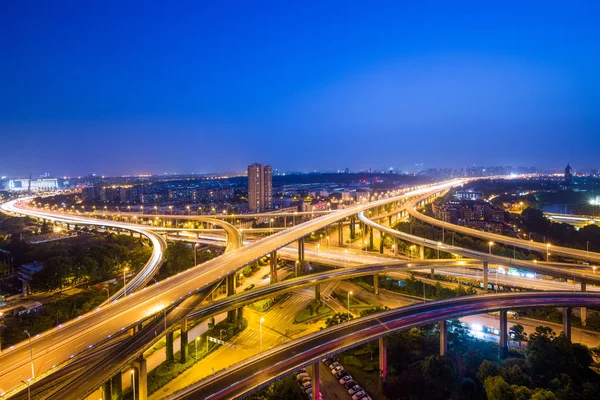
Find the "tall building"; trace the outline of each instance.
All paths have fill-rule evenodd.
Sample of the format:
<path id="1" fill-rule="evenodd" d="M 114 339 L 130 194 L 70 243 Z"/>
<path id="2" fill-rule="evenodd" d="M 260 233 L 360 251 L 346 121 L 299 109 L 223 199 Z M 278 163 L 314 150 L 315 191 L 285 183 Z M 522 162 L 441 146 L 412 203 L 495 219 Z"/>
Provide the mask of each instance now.
<path id="1" fill-rule="evenodd" d="M 568 164 L 565 169 L 564 177 L 564 181 L 565 185 L 572 185 L 573 181 L 572 176 L 572 169 L 570 165 Z"/>
<path id="2" fill-rule="evenodd" d="M 248 166 L 248 207 L 250 212 L 261 212 L 272 209 L 272 167 L 256 163 Z"/>

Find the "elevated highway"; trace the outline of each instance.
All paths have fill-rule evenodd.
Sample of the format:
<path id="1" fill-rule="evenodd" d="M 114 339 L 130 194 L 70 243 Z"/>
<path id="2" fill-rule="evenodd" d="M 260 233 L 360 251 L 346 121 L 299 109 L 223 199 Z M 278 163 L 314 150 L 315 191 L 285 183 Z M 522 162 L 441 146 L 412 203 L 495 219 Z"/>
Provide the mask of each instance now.
<path id="1" fill-rule="evenodd" d="M 589 261 L 596 263 L 600 263 L 600 253 L 590 252 L 582 250 L 531 241 L 506 236 L 482 231 L 475 229 L 444 222 L 426 215 L 416 210 L 414 206 L 418 202 L 414 202 L 413 207 L 407 207 L 407 211 L 411 216 L 428 224 L 466 235 L 482 239 L 496 243 L 501 243 L 507 245 L 529 250 L 534 250 L 544 254 L 548 252 L 565 256 L 575 259 Z"/>
<path id="2" fill-rule="evenodd" d="M 22 342 L 4 351 L 0 358 L 0 392 L 9 392 L 21 385 L 21 381 L 31 378 L 31 363 L 37 376 L 52 370 L 54 366 L 79 354 L 84 352 L 107 337 L 157 312 L 181 299 L 198 293 L 207 286 L 213 285 L 229 274 L 262 257 L 333 223 L 370 208 L 405 200 L 410 197 L 439 192 L 462 182 L 455 180 L 414 190 L 334 212 L 256 241 L 250 245 L 239 248 L 163 281 L 108 304 L 63 325 L 35 337 L 31 341 L 31 359 L 28 342 Z M 107 221 L 94 221 L 94 225 L 108 225 Z M 66 219 L 77 218 L 70 221 L 76 224 L 80 217 L 65 217 Z M 20 214 L 34 213 L 16 209 Z M 116 227 L 121 228 L 118 222 L 110 222 Z M 58 219 L 54 217 L 45 216 L 49 219 Z"/>
<path id="3" fill-rule="evenodd" d="M 464 297 L 409 306 L 361 318 L 311 334 L 265 352 L 217 373 L 169 397 L 170 400 L 181 399 L 238 399 L 265 386 L 301 368 L 317 363 L 321 359 L 386 336 L 392 333 L 460 317 L 502 310 L 535 307 L 587 307 L 600 305 L 600 293 L 560 292 L 542 292 L 540 293 L 497 294 Z"/>

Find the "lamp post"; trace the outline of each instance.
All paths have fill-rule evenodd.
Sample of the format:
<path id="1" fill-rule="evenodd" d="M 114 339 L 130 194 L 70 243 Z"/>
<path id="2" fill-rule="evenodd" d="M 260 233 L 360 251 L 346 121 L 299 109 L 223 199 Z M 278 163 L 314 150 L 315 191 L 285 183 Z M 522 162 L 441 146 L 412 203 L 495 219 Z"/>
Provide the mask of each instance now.
<path id="1" fill-rule="evenodd" d="M 260 320 L 260 329 L 259 327 L 260 333 L 260 352 L 262 355 L 263 350 L 263 346 L 262 329 L 262 325 L 264 321 L 264 317 L 261 317 Z"/>
<path id="2" fill-rule="evenodd" d="M 124 294 L 125 299 L 126 297 L 126 272 L 130 269 L 127 267 L 126 266 L 123 270 L 123 274 L 124 288 L 123 286 Z"/>
<path id="3" fill-rule="evenodd" d="M 107 287 L 106 287 L 103 289 L 107 291 L 107 301 L 110 297 L 109 288 Z"/>
<path id="4" fill-rule="evenodd" d="M 490 241 L 489 243 L 488 241 L 489 249 L 489 253 L 491 256 L 492 252 L 492 247 L 494 244 L 494 242 Z"/>
<path id="5" fill-rule="evenodd" d="M 295 276 L 297 279 L 298 275 L 298 266 L 299 262 L 297 259 L 295 262 Z"/>
<path id="6" fill-rule="evenodd" d="M 549 244 L 548 242 L 546 245 L 547 250 L 546 253 L 546 262 L 549 262 L 549 249 L 551 246 L 550 242 Z"/>
<path id="7" fill-rule="evenodd" d="M 439 261 L 440 258 L 440 250 L 441 242 L 438 242 L 437 245 L 437 257 Z"/>
<path id="8" fill-rule="evenodd" d="M 32 350 L 31 336 L 28 330 L 24 330 L 28 337 L 30 354 L 31 370 L 31 374 L 33 380 L 35 378 L 34 371 L 33 357 Z"/>
<path id="9" fill-rule="evenodd" d="M 348 298 L 347 305 L 348 303 L 348 308 L 347 312 L 348 320 L 350 319 L 350 295 L 354 294 L 352 293 L 354 292 L 350 291 L 348 293 Z"/>
<path id="10" fill-rule="evenodd" d="M 198 361 L 198 340 L 200 337 L 201 336 L 197 336 L 195 339 L 195 360 Z"/>

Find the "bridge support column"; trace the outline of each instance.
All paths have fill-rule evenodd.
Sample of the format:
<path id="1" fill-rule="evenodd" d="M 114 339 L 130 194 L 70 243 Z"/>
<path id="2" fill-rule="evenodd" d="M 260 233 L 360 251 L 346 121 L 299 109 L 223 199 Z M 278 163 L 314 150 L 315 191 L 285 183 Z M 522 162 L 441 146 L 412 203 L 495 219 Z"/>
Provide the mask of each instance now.
<path id="1" fill-rule="evenodd" d="M 236 292 L 236 276 L 235 272 L 231 274 L 226 276 L 226 294 L 228 297 L 234 295 Z M 229 322 L 233 322 L 235 319 L 236 313 L 235 309 L 233 310 L 229 310 L 228 312 L 228 316 L 227 318 Z"/>
<path id="2" fill-rule="evenodd" d="M 431 268 L 430 275 L 430 279 L 435 279 L 435 275 L 434 268 Z"/>
<path id="3" fill-rule="evenodd" d="M 370 228 L 369 231 L 369 248 L 371 251 L 374 247 L 374 241 L 373 228 Z"/>
<path id="4" fill-rule="evenodd" d="M 567 307 L 563 308 L 563 331 L 566 336 L 570 341 L 571 339 L 571 309 L 570 307 Z"/>
<path id="5" fill-rule="evenodd" d="M 445 356 L 447 353 L 447 325 L 446 320 L 442 320 L 439 322 L 440 342 L 440 356 Z"/>
<path id="6" fill-rule="evenodd" d="M 315 285 L 315 300 L 320 303 L 321 299 L 321 297 L 320 284 L 316 284 L 318 285 Z"/>
<path id="7" fill-rule="evenodd" d="M 384 252 L 384 241 L 385 235 L 383 231 L 380 231 L 380 250 L 379 248 L 380 254 L 383 254 Z"/>
<path id="8" fill-rule="evenodd" d="M 374 294 L 377 295 L 379 294 L 379 274 L 377 273 L 373 275 L 373 280 Z"/>
<path id="9" fill-rule="evenodd" d="M 382 383 L 386 383 L 387 377 L 387 337 L 380 337 L 379 340 L 379 365 L 380 375 Z"/>
<path id="10" fill-rule="evenodd" d="M 243 316 L 244 307 L 241 307 L 237 309 L 237 325 L 238 329 L 241 329 L 242 326 Z"/>
<path id="11" fill-rule="evenodd" d="M 275 251 L 270 254 L 270 283 L 273 284 L 273 283 L 277 283 L 277 252 Z"/>
<path id="12" fill-rule="evenodd" d="M 188 347 L 188 323 L 187 318 L 184 318 L 181 324 L 181 328 L 180 333 L 181 331 L 180 340 L 180 363 L 182 364 L 186 363 L 187 359 Z M 234 313 L 235 315 L 235 310 Z"/>
<path id="13" fill-rule="evenodd" d="M 399 240 L 397 238 L 393 238 L 393 242 L 394 256 L 398 256 L 398 254 Z"/>
<path id="14" fill-rule="evenodd" d="M 499 341 L 500 357 L 503 359 L 507 357 L 508 353 L 508 339 L 507 316 L 507 310 L 501 310 L 500 313 L 500 327 L 499 325 L 500 335 Z"/>
<path id="15" fill-rule="evenodd" d="M 113 376 L 110 381 L 111 393 L 111 399 L 114 400 L 122 400 L 123 397 L 122 392 L 122 374 L 120 370 L 119 370 L 116 375 Z"/>
<path id="16" fill-rule="evenodd" d="M 102 386 L 102 400 L 112 400 L 111 380 L 109 379 L 108 381 L 104 382 L 104 384 Z"/>
<path id="17" fill-rule="evenodd" d="M 342 247 L 344 246 L 343 233 L 343 221 L 339 221 L 338 224 L 338 242 L 340 247 Z"/>
<path id="18" fill-rule="evenodd" d="M 424 260 L 425 258 L 424 246 L 420 245 L 422 246 L 419 246 L 419 258 L 420 260 Z"/>
<path id="19" fill-rule="evenodd" d="M 320 361 L 316 361 L 313 365 L 313 378 L 312 395 L 312 399 L 317 400 L 321 400 L 320 393 L 320 388 L 319 369 Z"/>
<path id="20" fill-rule="evenodd" d="M 484 290 L 488 290 L 488 269 L 489 271 L 488 263 L 489 262 L 485 261 L 483 263 L 483 288 Z"/>
<path id="21" fill-rule="evenodd" d="M 580 315 L 582 326 L 586 327 L 587 312 L 587 308 L 585 307 L 581 307 L 580 311 Z M 582 280 L 581 283 L 581 290 L 582 292 L 586 292 L 586 281 Z"/>
<path id="22" fill-rule="evenodd" d="M 133 374 L 135 378 L 135 384 L 136 400 L 147 400 L 148 396 L 147 371 L 147 362 L 142 356 L 134 362 Z"/>
<path id="23" fill-rule="evenodd" d="M 300 266 L 303 266 L 304 260 L 304 238 L 300 238 L 298 241 L 298 259 Z"/>
<path id="24" fill-rule="evenodd" d="M 169 364 L 174 362 L 174 352 L 173 345 L 174 347 L 173 340 L 173 332 L 171 331 L 166 333 L 166 344 L 165 348 L 166 356 L 166 360 Z"/>

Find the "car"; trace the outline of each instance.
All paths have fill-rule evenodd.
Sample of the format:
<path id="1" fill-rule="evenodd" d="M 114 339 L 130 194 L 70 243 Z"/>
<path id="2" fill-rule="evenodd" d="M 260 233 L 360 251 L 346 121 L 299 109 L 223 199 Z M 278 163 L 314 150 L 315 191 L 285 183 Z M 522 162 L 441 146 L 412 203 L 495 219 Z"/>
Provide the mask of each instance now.
<path id="1" fill-rule="evenodd" d="M 297 373 L 297 374 L 306 373 L 307 373 L 306 369 L 302 368 L 298 370 Z"/>
<path id="2" fill-rule="evenodd" d="M 301 383 L 310 382 L 312 381 L 310 377 L 304 377 L 301 379 Z"/>
<path id="3" fill-rule="evenodd" d="M 312 382 L 308 381 L 310 382 L 305 382 L 301 384 L 302 388 L 306 390 L 306 389 L 311 388 L 312 390 Z"/>
<path id="4" fill-rule="evenodd" d="M 352 396 L 352 398 L 353 400 L 357 400 L 361 399 L 367 395 L 367 394 L 364 390 L 360 390 Z"/>
<path id="5" fill-rule="evenodd" d="M 309 377 L 309 374 L 307 373 L 300 373 L 296 376 L 296 380 L 299 381 L 300 381 L 304 378 Z"/>
<path id="6" fill-rule="evenodd" d="M 352 376 L 348 374 L 344 376 L 339 379 L 339 383 L 343 385 L 344 384 L 348 381 L 352 380 Z"/>
<path id="7" fill-rule="evenodd" d="M 371 400 L 373 399 L 369 396 L 367 395 L 363 397 L 358 400 Z"/>
<path id="8" fill-rule="evenodd" d="M 353 380 L 352 379 L 350 380 L 345 382 L 344 385 L 346 389 L 349 389 L 354 386 L 358 384 Z"/>
<path id="9" fill-rule="evenodd" d="M 342 370 L 340 371 L 336 371 L 332 374 L 336 377 L 335 378 L 339 380 L 340 379 L 344 377 L 344 376 L 348 376 L 349 374 L 346 370 Z"/>
<path id="10" fill-rule="evenodd" d="M 322 360 L 323 363 L 329 367 L 330 365 L 336 361 L 333 357 L 327 357 Z"/>
<path id="11" fill-rule="evenodd" d="M 340 367 L 342 367 L 342 365 L 338 362 L 337 361 L 329 365 L 329 367 L 330 369 L 334 369 Z"/>
<path id="12" fill-rule="evenodd" d="M 362 391 L 362 388 L 357 384 L 355 384 L 355 385 L 349 388 L 348 391 L 349 394 L 352 395 L 360 391 Z"/>

